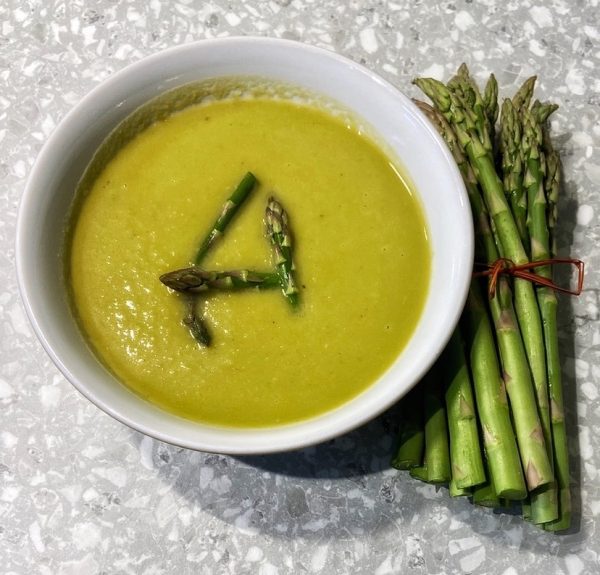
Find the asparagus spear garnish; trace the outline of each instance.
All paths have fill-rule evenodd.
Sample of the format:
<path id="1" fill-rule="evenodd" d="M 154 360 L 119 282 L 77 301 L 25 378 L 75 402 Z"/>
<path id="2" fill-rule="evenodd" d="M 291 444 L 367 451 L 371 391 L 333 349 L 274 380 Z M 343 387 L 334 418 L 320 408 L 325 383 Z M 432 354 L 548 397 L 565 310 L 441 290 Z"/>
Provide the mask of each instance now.
<path id="1" fill-rule="evenodd" d="M 471 381 L 459 330 L 455 329 L 441 357 L 441 361 L 444 367 L 444 376 L 446 381 L 445 400 L 448 420 L 452 482 L 457 489 L 473 487 L 484 482 L 486 478 L 483 466 Z"/>
<path id="2" fill-rule="evenodd" d="M 222 207 L 221 212 L 214 223 L 211 229 L 204 239 L 197 253 L 194 261 L 196 265 L 200 265 L 209 250 L 223 233 L 234 216 L 253 190 L 257 183 L 257 179 L 251 172 L 247 172 L 235 189 L 232 194 Z"/>
<path id="3" fill-rule="evenodd" d="M 257 183 L 257 179 L 251 172 L 247 172 L 238 185 L 231 196 L 222 207 L 221 213 L 213 225 L 211 230 L 204 239 L 195 257 L 195 263 L 198 267 L 209 250 L 218 238 L 222 235 L 239 208 L 247 198 Z M 187 311 L 183 321 L 186 326 L 188 326 L 192 335 L 201 345 L 208 346 L 211 340 L 208 330 L 202 318 L 197 315 L 197 307 L 195 302 L 188 300 L 186 307 Z"/>
<path id="4" fill-rule="evenodd" d="M 188 295 L 185 302 L 186 306 L 186 314 L 183 319 L 183 323 L 189 330 L 191 334 L 198 343 L 204 347 L 208 347 L 211 342 L 211 336 L 204 322 L 197 314 L 196 310 L 197 302 L 196 298 Z"/>
<path id="5" fill-rule="evenodd" d="M 409 469 L 422 465 L 425 438 L 424 433 L 423 410 L 423 401 L 422 386 L 417 385 L 403 398 L 400 405 L 401 409 L 400 415 L 401 419 L 398 437 L 398 447 L 396 453 L 391 462 L 392 466 L 397 469 Z"/>
<path id="6" fill-rule="evenodd" d="M 426 461 L 427 481 L 431 483 L 448 483 L 451 478 L 451 471 L 449 449 L 448 432 L 443 394 L 443 381 L 434 366 L 425 377 L 423 382 L 424 388 L 425 443 L 425 451 L 424 460 Z"/>
<path id="7" fill-rule="evenodd" d="M 523 108 L 521 112 L 523 128 L 522 150 L 526 172 L 523 184 L 527 191 L 528 212 L 527 223 L 530 239 L 530 255 L 532 262 L 550 258 L 549 239 L 547 220 L 547 205 L 543 182 L 544 178 L 541 146 L 543 141 L 541 127 L 532 111 Z M 557 353 L 556 311 L 557 299 L 552 289 L 545 287 L 537 287 L 536 290 L 544 332 L 544 339 L 547 363 L 555 358 L 550 356 L 548 346 Z M 531 516 L 534 523 L 547 523 L 558 518 L 558 503 L 555 481 L 531 493 Z M 548 385 L 541 388 L 536 388 L 539 411 L 547 450 L 550 461 L 554 462 L 550 411 L 548 400 Z M 536 273 L 546 278 L 551 279 L 550 266 L 536 267 Z M 552 368 L 548 363 L 548 377 L 552 372 Z M 553 330 L 549 324 L 553 324 Z"/>
<path id="8" fill-rule="evenodd" d="M 166 273 L 160 276 L 160 281 L 168 287 L 177 291 L 193 294 L 201 293 L 213 290 L 228 290 L 249 289 L 253 288 L 262 289 L 276 287 L 280 284 L 277 274 L 245 270 L 223 271 L 207 271 L 195 266 Z"/>
<path id="9" fill-rule="evenodd" d="M 273 197 L 269 197 L 265 214 L 266 230 L 272 246 L 275 260 L 275 264 L 281 287 L 284 295 L 295 309 L 299 302 L 299 292 L 294 278 L 293 243 L 287 214 L 280 202 Z"/>
<path id="10" fill-rule="evenodd" d="M 503 188 L 495 170 L 491 147 L 485 124 L 465 103 L 464 98 L 447 88 L 442 83 L 432 79 L 418 79 L 414 82 L 427 94 L 452 125 L 463 149 L 466 153 L 481 186 L 488 211 L 492 219 L 498 243 L 502 248 L 502 253 L 516 264 L 523 264 L 528 262 L 527 254 L 521 241 L 517 227 L 505 198 Z M 536 389 L 543 389 L 547 386 L 546 376 L 545 353 L 541 321 L 534 288 L 530 282 L 517 278 L 514 283 L 515 293 L 515 306 L 529 363 L 531 367 Z M 528 483 L 546 484 L 553 479 L 550 463 L 547 456 L 534 460 L 530 460 L 527 471 Z M 544 445 L 543 434 L 533 439 Z"/>

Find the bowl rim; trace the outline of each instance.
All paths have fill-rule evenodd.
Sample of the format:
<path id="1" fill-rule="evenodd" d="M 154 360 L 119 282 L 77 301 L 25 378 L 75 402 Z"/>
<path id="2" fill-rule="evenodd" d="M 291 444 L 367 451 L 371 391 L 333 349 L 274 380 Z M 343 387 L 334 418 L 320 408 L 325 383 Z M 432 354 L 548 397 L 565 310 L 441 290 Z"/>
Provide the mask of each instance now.
<path id="1" fill-rule="evenodd" d="M 273 437 L 273 444 L 254 449 L 250 446 L 229 446 L 225 449 L 219 446 L 173 435 L 135 420 L 129 414 L 99 398 L 92 387 L 75 375 L 56 352 L 39 322 L 26 277 L 26 220 L 36 196 L 38 181 L 44 181 L 43 169 L 52 153 L 55 142 L 61 141 L 66 126 L 101 95 L 117 86 L 133 72 L 137 72 L 175 55 L 222 45 L 262 44 L 272 48 L 285 47 L 307 52 L 316 57 L 324 57 L 344 66 L 354 68 L 388 91 L 392 91 L 413 113 L 425 119 L 424 115 L 410 99 L 396 87 L 373 71 L 347 57 L 327 49 L 297 41 L 267 37 L 243 36 L 231 36 L 226 38 L 204 39 L 164 49 L 133 62 L 102 81 L 85 95 L 62 118 L 43 145 L 30 172 L 19 204 L 15 240 L 15 255 L 18 286 L 26 313 L 37 337 L 51 360 L 72 386 L 97 407 L 118 421 L 137 431 L 161 441 L 189 449 L 236 455 L 249 454 L 263 454 L 295 450 L 326 441 L 353 430 L 373 419 L 392 406 L 419 381 L 419 376 L 400 393 L 390 393 L 386 401 L 380 401 L 375 409 L 364 410 L 352 420 L 325 432 L 317 432 L 280 445 Z M 424 125 L 432 138 L 436 140 L 452 174 L 462 203 L 469 212 L 470 227 L 465 230 L 464 245 L 465 254 L 472 262 L 474 236 L 468 201 L 462 178 L 449 150 L 441 137 L 429 122 L 425 120 Z M 459 278 L 461 284 L 457 290 L 462 294 L 460 302 L 449 315 L 448 323 L 453 326 L 457 324 L 467 296 L 471 276 L 470 272 Z M 322 416 L 344 406 L 346 402 L 338 407 L 305 420 L 284 425 L 250 429 L 222 427 L 228 431 L 276 431 L 319 420 Z M 422 366 L 418 371 L 422 377 L 441 353 L 452 333 L 450 328 L 447 334 L 439 339 L 433 350 L 430 363 Z M 140 400 L 151 407 L 152 403 L 138 396 Z M 173 413 L 160 409 L 167 415 L 177 417 Z M 385 376 L 385 370 L 376 381 Z"/>

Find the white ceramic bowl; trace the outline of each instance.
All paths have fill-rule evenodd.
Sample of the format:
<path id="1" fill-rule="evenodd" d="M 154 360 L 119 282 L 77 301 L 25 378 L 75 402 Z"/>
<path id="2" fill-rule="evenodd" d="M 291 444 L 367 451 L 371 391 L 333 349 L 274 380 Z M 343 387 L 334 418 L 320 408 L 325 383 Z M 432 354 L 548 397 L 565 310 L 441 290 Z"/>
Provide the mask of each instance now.
<path id="1" fill-rule="evenodd" d="M 40 340 L 56 365 L 78 390 L 101 409 L 122 422 L 150 436 L 188 448 L 234 454 L 265 453 L 293 449 L 324 441 L 361 425 L 393 404 L 419 380 L 442 350 L 459 317 L 466 295 L 472 268 L 473 233 L 469 205 L 459 172 L 441 139 L 409 99 L 384 80 L 358 64 L 333 53 L 295 42 L 258 38 L 232 38 L 187 44 L 153 55 L 122 70 L 93 90 L 66 116 L 44 146 L 31 173 L 21 202 L 18 220 L 16 254 L 19 283 L 27 313 Z M 261 76 L 301 86 L 332 98 L 359 115 L 398 156 L 424 207 L 433 255 L 431 283 L 423 314 L 409 343 L 389 370 L 364 392 L 339 408 L 301 423 L 262 429 L 227 429 L 200 424 L 174 416 L 143 400 L 117 381 L 91 353 L 70 311 L 63 276 L 63 251 L 65 223 L 78 181 L 96 149 L 113 128 L 140 105 L 171 88 L 207 78 L 235 75 Z"/>

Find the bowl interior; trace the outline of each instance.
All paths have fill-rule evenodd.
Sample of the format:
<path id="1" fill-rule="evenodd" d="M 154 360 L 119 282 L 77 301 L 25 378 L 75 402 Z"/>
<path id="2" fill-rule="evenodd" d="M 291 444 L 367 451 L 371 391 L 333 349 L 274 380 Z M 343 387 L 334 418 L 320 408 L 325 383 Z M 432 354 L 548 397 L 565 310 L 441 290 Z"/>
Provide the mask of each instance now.
<path id="1" fill-rule="evenodd" d="M 442 349 L 460 314 L 471 274 L 473 241 L 470 211 L 460 175 L 443 142 L 412 103 L 389 84 L 357 64 L 332 53 L 293 42 L 266 39 L 234 38 L 186 45 L 157 54 L 123 70 L 95 89 L 64 119 L 43 148 L 29 179 L 20 208 L 17 235 L 17 261 L 19 282 L 28 315 L 47 352 L 69 380 L 96 405 L 124 423 L 164 441 L 191 448 L 227 453 L 262 453 L 297 448 L 331 438 L 361 424 L 390 406 L 422 376 Z M 432 251 L 432 273 L 429 293 L 421 320 L 409 344 L 388 371 L 377 382 L 353 400 L 335 410 L 306 421 L 281 427 L 248 430 L 207 426 L 176 417 L 144 401 L 113 378 L 90 351 L 71 314 L 63 278 L 64 229 L 77 184 L 97 148 L 114 127 L 145 102 L 172 88 L 208 78 L 245 75 L 260 76 L 301 86 L 335 100 L 361 117 L 398 158 L 420 199 L 426 217 Z"/>

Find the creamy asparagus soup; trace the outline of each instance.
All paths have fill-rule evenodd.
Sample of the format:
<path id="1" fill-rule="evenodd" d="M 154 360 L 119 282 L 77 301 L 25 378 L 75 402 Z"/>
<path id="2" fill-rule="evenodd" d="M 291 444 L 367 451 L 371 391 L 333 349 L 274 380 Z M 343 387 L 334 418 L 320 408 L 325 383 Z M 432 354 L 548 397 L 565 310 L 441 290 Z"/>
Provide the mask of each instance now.
<path id="1" fill-rule="evenodd" d="M 77 318 L 98 357 L 125 385 L 154 404 L 186 418 L 224 426 L 267 426 L 295 422 L 335 408 L 365 390 L 388 368 L 408 342 L 422 311 L 429 283 L 430 255 L 424 219 L 418 202 L 394 162 L 352 122 L 317 105 L 267 96 L 218 99 L 187 107 L 154 122 L 118 147 L 81 196 L 73 215 L 67 273 Z M 281 289 L 211 289 L 193 298 L 166 288 L 158 279 L 161 274 L 191 265 L 201 243 L 239 181 L 250 170 L 259 182 L 201 263 L 204 270 L 253 270 L 268 274 L 277 271 L 274 251 L 265 232 L 265 208 L 271 195 L 288 211 L 299 303 L 295 310 Z M 210 334 L 209 346 L 199 344 L 183 321 L 191 307 Z"/>

